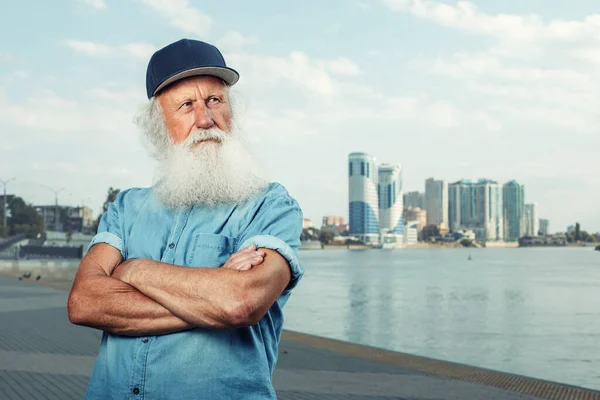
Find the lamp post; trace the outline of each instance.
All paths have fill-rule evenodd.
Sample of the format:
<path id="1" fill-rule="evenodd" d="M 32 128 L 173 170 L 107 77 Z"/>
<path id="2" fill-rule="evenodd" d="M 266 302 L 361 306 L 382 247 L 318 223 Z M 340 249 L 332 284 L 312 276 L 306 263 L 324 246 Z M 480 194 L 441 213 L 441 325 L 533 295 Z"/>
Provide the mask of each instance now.
<path id="1" fill-rule="evenodd" d="M 15 180 L 15 178 L 10 178 L 12 179 L 4 180 L 0 180 L 0 184 L 1 182 L 3 186 L 3 195 L 4 193 L 3 202 L 3 227 L 5 228 L 7 235 L 8 233 L 7 220 L 7 184 L 10 182 Z"/>
<path id="2" fill-rule="evenodd" d="M 58 204 L 58 193 L 65 190 L 65 188 L 56 189 L 49 187 L 45 185 L 40 185 L 43 187 L 55 193 L 55 201 L 54 222 L 54 227 L 55 231 L 59 232 L 59 225 Z"/>

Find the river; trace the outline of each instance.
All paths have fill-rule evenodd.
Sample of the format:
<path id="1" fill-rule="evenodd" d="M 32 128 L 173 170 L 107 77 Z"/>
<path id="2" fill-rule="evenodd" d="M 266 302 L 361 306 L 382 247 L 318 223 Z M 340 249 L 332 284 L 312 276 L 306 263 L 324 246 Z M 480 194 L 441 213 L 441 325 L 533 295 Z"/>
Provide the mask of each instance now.
<path id="1" fill-rule="evenodd" d="M 300 252 L 300 259 L 306 273 L 284 309 L 286 329 L 378 347 L 585 387 L 600 389 L 600 253 L 590 248 L 520 248 L 516 249 L 436 249 L 414 250 L 309 250 Z"/>

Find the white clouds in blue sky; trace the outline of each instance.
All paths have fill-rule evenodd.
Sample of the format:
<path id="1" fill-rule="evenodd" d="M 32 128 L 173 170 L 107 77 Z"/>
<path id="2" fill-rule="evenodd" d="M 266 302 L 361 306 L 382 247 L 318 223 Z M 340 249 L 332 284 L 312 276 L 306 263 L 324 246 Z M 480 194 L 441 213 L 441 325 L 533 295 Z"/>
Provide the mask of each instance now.
<path id="1" fill-rule="evenodd" d="M 307 216 L 317 221 L 325 214 L 347 215 L 347 153 L 366 150 L 380 161 L 404 165 L 404 190 L 423 190 L 423 180 L 431 176 L 452 181 L 464 178 L 516 179 L 525 185 L 527 201 L 539 203 L 541 217 L 550 219 L 552 231 L 579 220 L 585 229 L 600 230 L 600 210 L 597 206 L 600 182 L 596 166 L 600 139 L 598 125 L 600 62 L 600 19 L 593 0 L 566 2 L 539 0 L 476 1 L 406 0 L 211 2 L 184 0 L 60 0 L 32 5 L 17 2 L 0 17 L 0 108 L 0 178 L 16 177 L 10 188 L 35 203 L 52 203 L 53 193 L 39 188 L 40 183 L 67 189 L 61 200 L 73 204 L 88 203 L 98 208 L 108 187 L 148 186 L 152 181 L 152 161 L 146 156 L 131 118 L 138 105 L 145 101 L 145 68 L 152 51 L 182 37 L 199 38 L 219 45 L 231 66 L 242 74 L 235 93 L 243 105 L 242 118 L 251 141 L 270 178 L 283 182 L 300 202 Z"/>

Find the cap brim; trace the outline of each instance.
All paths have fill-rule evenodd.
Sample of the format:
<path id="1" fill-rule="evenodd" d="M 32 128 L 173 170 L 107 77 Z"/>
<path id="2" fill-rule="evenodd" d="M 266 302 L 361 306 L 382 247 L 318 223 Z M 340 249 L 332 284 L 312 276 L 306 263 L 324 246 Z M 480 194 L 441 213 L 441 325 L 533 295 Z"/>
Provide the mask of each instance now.
<path id="1" fill-rule="evenodd" d="M 201 67 L 199 68 L 195 68 L 183 71 L 170 77 L 160 84 L 154 91 L 153 96 L 167 86 L 182 79 L 194 76 L 207 75 L 218 77 L 224 81 L 229 85 L 232 86 L 239 80 L 239 74 L 233 69 L 221 67 Z"/>

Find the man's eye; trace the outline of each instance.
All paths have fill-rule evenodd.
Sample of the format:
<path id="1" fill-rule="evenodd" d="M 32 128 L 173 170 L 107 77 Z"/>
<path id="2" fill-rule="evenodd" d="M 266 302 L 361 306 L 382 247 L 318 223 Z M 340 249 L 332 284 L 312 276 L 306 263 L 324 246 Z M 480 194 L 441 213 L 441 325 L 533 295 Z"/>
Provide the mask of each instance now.
<path id="1" fill-rule="evenodd" d="M 184 102 L 180 107 L 180 108 L 184 108 L 191 107 L 192 106 L 192 102 L 190 101 L 186 101 L 188 102 Z"/>
<path id="2" fill-rule="evenodd" d="M 207 100 L 207 104 L 213 104 L 220 103 L 220 99 L 217 97 L 211 97 Z"/>

